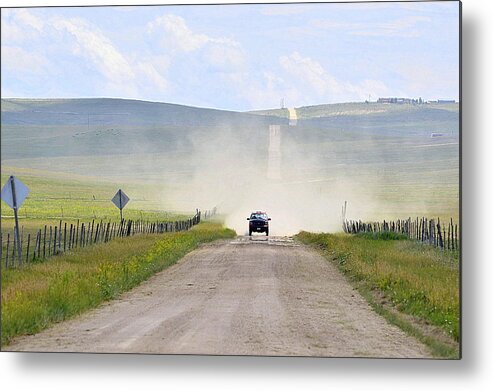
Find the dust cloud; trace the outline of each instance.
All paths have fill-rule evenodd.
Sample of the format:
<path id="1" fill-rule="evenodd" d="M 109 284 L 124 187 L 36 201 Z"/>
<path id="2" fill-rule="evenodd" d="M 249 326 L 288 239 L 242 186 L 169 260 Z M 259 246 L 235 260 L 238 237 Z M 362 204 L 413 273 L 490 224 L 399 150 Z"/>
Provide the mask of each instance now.
<path id="1" fill-rule="evenodd" d="M 318 232 L 337 232 L 342 230 L 342 205 L 348 200 L 348 218 L 369 218 L 368 212 L 377 208 L 370 186 L 347 174 L 347 169 L 342 169 L 336 147 L 312 140 L 301 144 L 298 138 L 291 137 L 299 130 L 282 124 L 280 135 L 280 151 L 276 158 L 280 174 L 270 179 L 269 152 L 272 153 L 272 145 L 269 151 L 269 143 L 273 142 L 269 134 L 269 128 L 244 130 L 240 133 L 234 129 L 225 127 L 218 131 L 200 135 L 194 134 L 190 136 L 194 150 L 189 156 L 193 175 L 180 183 L 175 183 L 175 191 L 166 191 L 166 203 L 182 210 L 198 206 L 203 210 L 217 207 L 219 212 L 225 219 L 225 224 L 240 234 L 248 233 L 247 219 L 252 211 L 263 210 L 271 217 L 270 236 L 292 235 L 302 230 Z"/>

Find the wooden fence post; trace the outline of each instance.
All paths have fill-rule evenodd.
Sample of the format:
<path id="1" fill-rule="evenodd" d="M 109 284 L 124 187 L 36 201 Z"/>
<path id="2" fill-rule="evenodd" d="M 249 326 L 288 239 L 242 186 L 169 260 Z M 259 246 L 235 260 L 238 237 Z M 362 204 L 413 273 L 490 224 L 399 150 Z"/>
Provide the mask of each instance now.
<path id="1" fill-rule="evenodd" d="M 67 223 L 64 223 L 64 241 L 63 250 L 65 253 L 66 249 L 66 243 L 67 237 L 66 239 L 67 231 Z"/>
<path id="2" fill-rule="evenodd" d="M 94 236 L 94 241 L 92 241 L 92 243 L 96 243 L 97 241 L 98 234 L 99 228 L 99 222 L 96 227 L 95 238 Z"/>
<path id="3" fill-rule="evenodd" d="M 79 231 L 79 220 L 78 218 L 77 223 L 75 237 L 75 247 L 78 247 Z"/>
<path id="4" fill-rule="evenodd" d="M 458 230 L 458 226 L 456 223 L 455 228 L 455 233 L 456 249 L 459 250 L 460 250 L 461 242 L 459 242 Z"/>
<path id="5" fill-rule="evenodd" d="M 94 220 L 93 218 L 91 227 L 91 231 L 90 236 L 88 231 L 88 242 L 91 243 L 93 242 L 94 225 L 94 224 Z M 89 230 L 89 227 L 88 228 Z"/>
<path id="6" fill-rule="evenodd" d="M 87 247 L 91 242 L 91 225 L 90 221 L 87 225 L 87 230 L 85 236 L 85 246 Z"/>
<path id="7" fill-rule="evenodd" d="M 38 250 L 37 254 L 38 258 L 41 258 L 41 240 L 42 232 L 40 228 L 39 233 Z"/>
<path id="8" fill-rule="evenodd" d="M 27 243 L 26 260 L 26 263 L 30 262 L 29 261 L 30 244 L 31 234 L 29 232 L 28 236 Z"/>
<path id="9" fill-rule="evenodd" d="M 37 234 L 36 243 L 37 252 L 35 252 L 33 259 L 33 261 L 36 257 L 39 258 L 40 258 L 41 234 L 41 229 L 40 229 Z"/>
<path id="10" fill-rule="evenodd" d="M 43 259 L 47 258 L 46 257 L 46 224 L 45 227 L 43 237 Z"/>
<path id="11" fill-rule="evenodd" d="M 56 254 L 57 238 L 57 228 L 59 227 L 55 226 L 54 227 L 54 232 L 53 249 L 53 253 L 51 254 L 55 255 Z"/>
<path id="12" fill-rule="evenodd" d="M 438 243 L 439 247 L 443 249 L 444 247 L 444 245 L 442 235 L 440 221 L 439 217 L 438 220 L 437 224 L 438 238 Z"/>
<path id="13" fill-rule="evenodd" d="M 7 236 L 7 241 L 6 256 L 5 267 L 8 268 L 9 251 L 10 249 L 10 233 L 8 233 Z"/>
<path id="14" fill-rule="evenodd" d="M 68 245 L 69 250 L 69 252 L 72 248 L 74 244 L 73 238 L 75 230 L 74 231 L 73 227 L 74 229 L 73 224 L 70 224 L 69 239 L 69 247 Z"/>
<path id="15" fill-rule="evenodd" d="M 13 242 L 13 246 L 11 256 L 11 258 L 10 264 L 13 268 L 15 265 L 16 253 L 17 243 L 16 239 L 16 235 L 14 234 Z"/>
<path id="16" fill-rule="evenodd" d="M 20 250 L 22 253 L 22 249 L 24 241 L 24 226 L 22 226 L 21 229 L 20 246 L 21 250 Z M 18 264 L 21 265 L 21 263 Z"/>
<path id="17" fill-rule="evenodd" d="M 37 249 L 38 243 L 38 232 L 36 232 L 36 238 L 33 250 L 33 255 L 32 260 L 33 262 L 36 258 Z"/>
<path id="18" fill-rule="evenodd" d="M 58 251 L 61 252 L 61 245 L 62 229 L 62 220 L 60 220 L 59 223 L 58 236 L 59 234 L 58 243 Z"/>
<path id="19" fill-rule="evenodd" d="M 52 255 L 51 254 L 51 250 L 52 234 L 53 234 L 52 230 L 52 226 L 48 227 L 50 228 L 50 232 L 48 244 L 48 256 Z"/>

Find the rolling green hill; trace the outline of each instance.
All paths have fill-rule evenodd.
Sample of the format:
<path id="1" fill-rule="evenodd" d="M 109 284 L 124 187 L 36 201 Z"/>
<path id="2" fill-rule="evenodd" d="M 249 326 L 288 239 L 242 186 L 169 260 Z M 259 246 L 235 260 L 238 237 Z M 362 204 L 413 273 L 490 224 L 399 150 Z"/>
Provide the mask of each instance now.
<path id="1" fill-rule="evenodd" d="M 388 117 L 399 116 L 411 116 L 421 117 L 424 115 L 435 117 L 441 116 L 444 117 L 449 113 L 453 113 L 458 114 L 459 108 L 459 103 L 440 104 L 432 103 L 419 105 L 403 104 L 389 104 L 375 103 L 354 102 L 348 103 L 326 104 L 300 107 L 296 108 L 297 115 L 299 120 L 310 119 L 323 118 L 327 117 L 331 118 L 338 117 L 360 117 L 364 116 L 368 118 L 388 116 Z M 288 118 L 289 114 L 287 109 L 269 109 L 265 110 L 250 111 L 250 113 L 258 115 L 272 116 L 282 118 Z"/>
<path id="2" fill-rule="evenodd" d="M 13 159 L 35 159 L 76 156 L 97 156 L 163 153 L 171 152 L 191 153 L 198 142 L 206 142 L 212 134 L 232 132 L 245 142 L 261 137 L 257 130 L 267 128 L 269 124 L 286 122 L 276 117 L 257 116 L 252 114 L 191 107 L 172 104 L 119 99 L 1 99 L 2 147 L 2 161 Z"/>
<path id="3" fill-rule="evenodd" d="M 115 183 L 150 183 L 163 190 L 163 198 L 195 200 L 190 204 L 211 207 L 219 201 L 228 198 L 232 189 L 243 195 L 257 188 L 259 200 L 263 197 L 261 190 L 265 183 L 271 184 L 267 177 L 269 138 L 269 124 L 281 125 L 281 182 L 289 186 L 286 191 L 307 191 L 323 199 L 345 199 L 347 193 L 358 198 L 362 209 L 366 200 L 373 200 L 370 208 L 380 215 L 406 217 L 410 214 L 437 213 L 457 217 L 459 185 L 459 104 L 437 104 L 415 105 L 347 103 L 302 107 L 296 109 L 299 118 L 297 126 L 288 126 L 288 110 L 280 109 L 243 113 L 123 99 L 2 99 L 1 138 L 2 166 L 8 166 L 15 175 L 15 167 L 95 177 Z M 341 183 L 345 184 L 346 190 L 337 190 Z M 299 196 L 301 208 L 305 201 Z M 268 197 L 276 198 L 276 191 Z"/>
<path id="4" fill-rule="evenodd" d="M 245 113 L 194 107 L 174 104 L 122 99 L 104 98 L 90 98 L 86 99 L 1 99 L 1 121 L 3 125 L 88 125 L 107 125 L 158 126 L 169 125 L 192 126 L 236 124 L 241 123 L 251 125 L 256 125 L 279 119 L 273 118 L 264 118 Z"/>

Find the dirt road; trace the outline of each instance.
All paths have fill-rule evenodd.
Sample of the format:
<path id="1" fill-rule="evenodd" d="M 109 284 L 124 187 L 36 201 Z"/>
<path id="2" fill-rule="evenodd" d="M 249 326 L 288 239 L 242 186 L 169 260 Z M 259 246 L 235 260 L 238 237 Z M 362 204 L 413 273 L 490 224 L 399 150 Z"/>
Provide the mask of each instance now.
<path id="1" fill-rule="evenodd" d="M 121 298 L 72 320 L 59 324 L 37 335 L 19 338 L 8 346 L 6 350 L 41 351 L 130 352 L 181 354 L 191 353 L 202 354 L 336 356 L 409 357 L 430 357 L 428 349 L 373 312 L 366 302 L 334 267 L 311 249 L 293 242 L 290 238 L 255 236 L 213 243 L 199 248 L 168 269 L 158 274 Z"/>
<path id="2" fill-rule="evenodd" d="M 295 108 L 288 108 L 289 116 L 289 124 L 292 125 L 296 125 L 298 120 L 297 113 Z"/>

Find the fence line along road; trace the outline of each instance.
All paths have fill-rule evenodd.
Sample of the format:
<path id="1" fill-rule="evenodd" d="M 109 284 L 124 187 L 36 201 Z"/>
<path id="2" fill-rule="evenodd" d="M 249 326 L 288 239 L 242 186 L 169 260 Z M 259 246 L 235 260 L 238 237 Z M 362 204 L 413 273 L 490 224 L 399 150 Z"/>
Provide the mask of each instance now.
<path id="1" fill-rule="evenodd" d="M 392 232 L 405 235 L 410 239 L 419 241 L 444 250 L 460 251 L 460 237 L 458 225 L 451 219 L 445 226 L 441 223 L 439 218 L 436 220 L 423 217 L 413 220 L 410 218 L 403 220 L 376 222 L 366 222 L 351 220 L 343 220 L 343 231 L 350 234 L 365 233 L 371 233 Z"/>
<path id="2" fill-rule="evenodd" d="M 27 263 L 37 260 L 43 260 L 55 255 L 96 244 L 108 242 L 116 238 L 127 237 L 139 234 L 154 234 L 187 231 L 202 220 L 202 212 L 197 210 L 196 214 L 188 219 L 168 222 L 133 220 L 123 220 L 116 222 L 100 220 L 98 223 L 94 220 L 88 223 L 80 222 L 69 224 L 60 220 L 58 225 L 46 226 L 32 234 L 24 235 L 24 226 L 21 230 L 21 245 L 23 256 Z M 8 268 L 17 267 L 17 248 L 14 235 L 9 232 L 5 234 L 0 232 L 0 261 L 2 266 Z M 216 215 L 216 208 L 204 212 L 204 219 L 208 219 Z"/>

